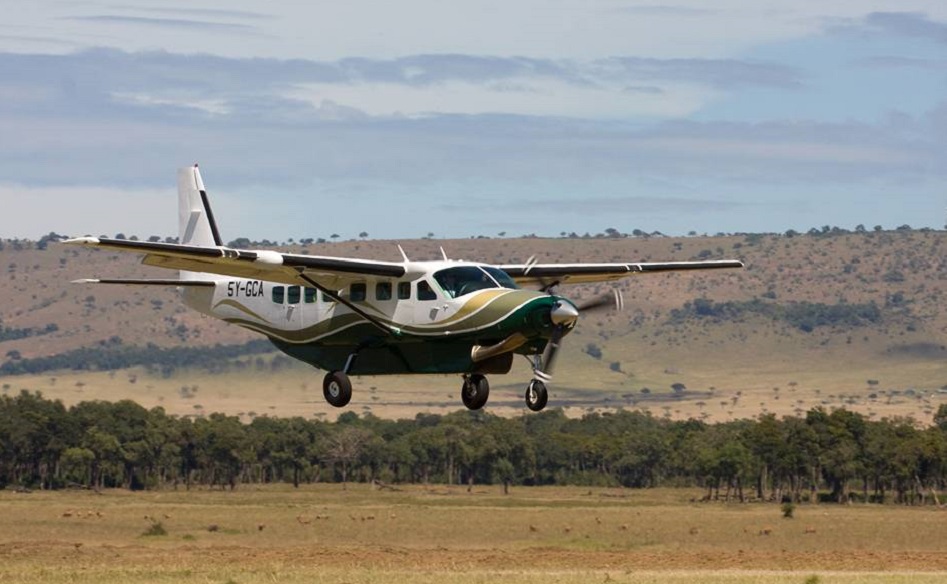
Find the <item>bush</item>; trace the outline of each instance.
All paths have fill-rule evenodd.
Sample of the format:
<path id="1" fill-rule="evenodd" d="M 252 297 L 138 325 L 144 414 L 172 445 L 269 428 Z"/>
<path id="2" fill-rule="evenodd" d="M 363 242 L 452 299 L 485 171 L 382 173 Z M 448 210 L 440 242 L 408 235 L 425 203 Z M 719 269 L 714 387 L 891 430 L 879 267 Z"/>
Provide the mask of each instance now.
<path id="1" fill-rule="evenodd" d="M 603 354 L 601 348 L 594 343 L 588 343 L 584 351 L 590 356 L 596 359 L 602 359 Z"/>
<path id="2" fill-rule="evenodd" d="M 142 536 L 166 536 L 167 532 L 162 523 L 157 521 L 153 521 L 149 527 L 142 533 Z"/>
<path id="3" fill-rule="evenodd" d="M 784 518 L 792 519 L 794 516 L 795 504 L 791 502 L 784 502 L 781 507 L 782 514 Z"/>

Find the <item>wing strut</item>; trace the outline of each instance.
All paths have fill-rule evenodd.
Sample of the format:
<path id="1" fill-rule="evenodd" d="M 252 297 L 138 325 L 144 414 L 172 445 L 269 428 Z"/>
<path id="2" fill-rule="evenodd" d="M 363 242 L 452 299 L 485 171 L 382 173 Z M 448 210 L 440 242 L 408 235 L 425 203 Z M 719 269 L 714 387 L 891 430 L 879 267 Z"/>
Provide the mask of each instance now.
<path id="1" fill-rule="evenodd" d="M 343 297 L 336 292 L 327 288 L 308 276 L 300 269 L 298 273 L 299 278 L 305 281 L 331 299 L 347 307 L 355 313 L 385 333 L 396 338 L 404 336 L 402 331 L 385 323 L 361 309 L 358 305 Z"/>

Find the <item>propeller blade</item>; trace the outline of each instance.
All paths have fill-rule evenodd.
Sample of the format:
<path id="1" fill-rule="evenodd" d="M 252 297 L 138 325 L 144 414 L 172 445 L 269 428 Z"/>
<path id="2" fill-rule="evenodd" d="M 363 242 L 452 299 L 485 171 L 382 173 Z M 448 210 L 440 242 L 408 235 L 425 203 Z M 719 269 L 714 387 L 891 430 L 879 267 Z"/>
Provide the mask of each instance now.
<path id="1" fill-rule="evenodd" d="M 622 311 L 624 307 L 624 301 L 621 292 L 617 289 L 613 289 L 609 292 L 576 305 L 579 311 L 584 312 L 605 309 L 614 309 L 618 311 Z"/>
<path id="2" fill-rule="evenodd" d="M 549 382 L 552 378 L 552 374 L 562 338 L 565 333 L 565 326 L 559 325 L 553 330 L 553 334 L 548 342 L 542 357 L 540 368 L 534 369 L 534 376 L 544 382 Z"/>
<path id="3" fill-rule="evenodd" d="M 560 280 L 551 280 L 546 278 L 538 277 L 536 279 L 539 285 L 538 290 L 548 294 L 552 294 L 552 289 L 560 284 Z M 532 269 L 538 262 L 538 261 L 535 255 L 531 255 L 526 261 L 526 267 L 524 271 L 524 275 L 528 275 Z"/>

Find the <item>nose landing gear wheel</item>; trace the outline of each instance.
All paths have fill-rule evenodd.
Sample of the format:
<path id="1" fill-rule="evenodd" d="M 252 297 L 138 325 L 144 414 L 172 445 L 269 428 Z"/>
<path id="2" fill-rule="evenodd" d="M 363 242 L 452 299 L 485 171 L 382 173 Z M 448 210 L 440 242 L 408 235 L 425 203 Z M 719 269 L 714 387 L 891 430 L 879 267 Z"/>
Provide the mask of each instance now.
<path id="1" fill-rule="evenodd" d="M 489 383 L 484 375 L 476 374 L 465 377 L 461 392 L 463 404 L 470 410 L 479 410 L 486 404 L 489 394 Z"/>
<path id="2" fill-rule="evenodd" d="M 525 394 L 525 399 L 527 407 L 532 411 L 537 412 L 543 410 L 548 401 L 548 392 L 543 382 L 536 379 L 532 379 L 527 387 Z"/>
<path id="3" fill-rule="evenodd" d="M 327 402 L 334 407 L 343 407 L 349 403 L 352 395 L 352 387 L 350 379 L 344 372 L 338 371 L 332 371 L 325 376 L 323 384 L 324 396 Z"/>

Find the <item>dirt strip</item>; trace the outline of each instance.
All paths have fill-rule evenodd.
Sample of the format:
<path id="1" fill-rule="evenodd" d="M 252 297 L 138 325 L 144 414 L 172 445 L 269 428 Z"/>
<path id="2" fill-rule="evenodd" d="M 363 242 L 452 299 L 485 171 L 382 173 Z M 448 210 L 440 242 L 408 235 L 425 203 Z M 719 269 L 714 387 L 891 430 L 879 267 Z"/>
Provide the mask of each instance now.
<path id="1" fill-rule="evenodd" d="M 389 547 L 334 547 L 330 548 L 288 547 L 263 549 L 238 546 L 87 546 L 65 542 L 11 543 L 0 545 L 0 563 L 7 565 L 41 563 L 48 566 L 94 567 L 106 562 L 113 567 L 201 566 L 205 568 L 238 564 L 246 568 L 263 568 L 270 566 L 301 569 L 317 567 L 395 570 L 404 569 L 449 570 L 585 570 L 589 569 L 640 570 L 760 570 L 803 571 L 822 570 L 864 572 L 908 571 L 947 571 L 947 552 L 908 552 L 836 551 L 811 553 L 746 551 L 704 552 L 577 551 L 552 548 L 538 548 L 513 550 L 491 549 L 454 550 L 441 548 L 429 549 Z"/>

